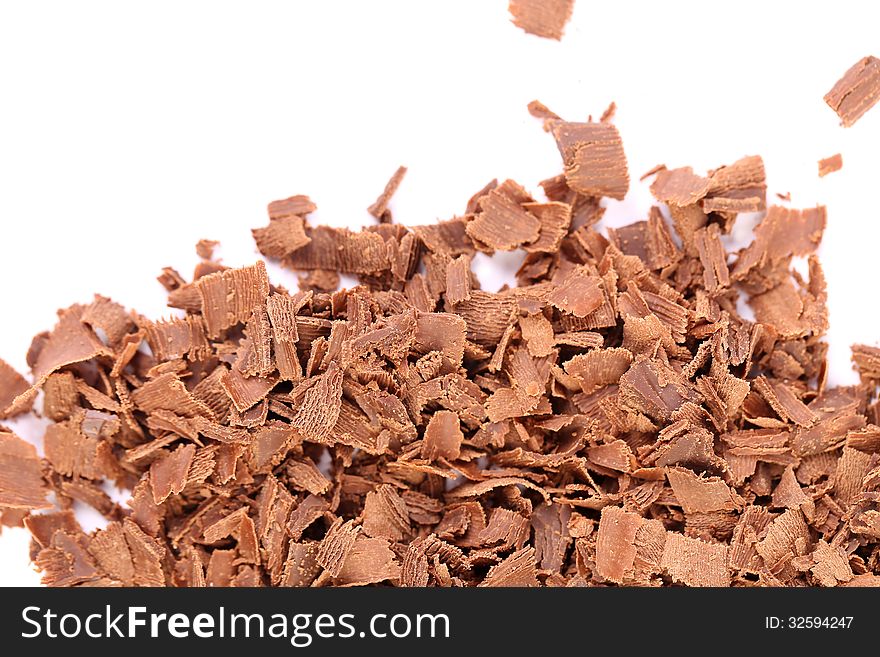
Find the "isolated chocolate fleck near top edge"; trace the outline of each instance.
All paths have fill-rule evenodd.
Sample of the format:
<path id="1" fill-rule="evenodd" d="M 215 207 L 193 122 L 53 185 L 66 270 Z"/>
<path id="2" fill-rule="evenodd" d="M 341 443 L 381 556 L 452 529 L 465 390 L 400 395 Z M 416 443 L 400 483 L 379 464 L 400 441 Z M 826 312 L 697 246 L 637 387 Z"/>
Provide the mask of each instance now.
<path id="1" fill-rule="evenodd" d="M 509 10 L 514 24 L 530 34 L 550 39 L 560 40 L 563 35 L 564 27 L 570 18 L 574 5 L 574 0 L 509 0 Z"/>
<path id="2" fill-rule="evenodd" d="M 198 242 L 200 261 L 191 279 L 167 267 L 159 278 L 180 318 L 153 321 L 103 297 L 60 311 L 56 327 L 35 337 L 27 357 L 34 385 L 0 360 L 0 418 L 28 412 L 42 389 L 41 413 L 49 420 L 42 459 L 34 447 L 0 425 L 0 521 L 27 527 L 33 537 L 31 556 L 47 586 L 858 586 L 880 584 L 880 348 L 859 344 L 852 349 L 860 385 L 827 387 L 827 287 L 815 253 L 827 223 L 826 209 L 768 206 L 764 162 L 754 154 L 706 172 L 658 166 L 647 174 L 657 203 L 639 221 L 601 233 L 602 197 L 623 198 L 631 185 L 622 140 L 607 111 L 601 122 L 568 122 L 539 102 L 528 106 L 557 141 L 564 172 L 540 182 L 546 201 L 512 180 L 492 180 L 467 201 L 460 216 L 414 228 L 391 222 L 388 203 L 406 170 L 401 166 L 369 212 L 380 222 L 357 231 L 311 224 L 315 204 L 302 194 L 268 204 L 268 223 L 252 231 L 261 254 L 303 275 L 297 293 L 271 283 L 264 262 L 231 269 L 214 259 L 215 242 Z M 471 266 L 476 253 L 522 251 L 516 287 L 484 291 Z M 743 211 L 763 213 L 749 246 L 728 254 L 724 240 Z M 107 527 L 86 533 L 70 510 L 77 500 L 106 516 Z M 126 506 L 116 505 L 100 487 L 107 481 L 132 492 Z M 340 273 L 357 276 L 358 286 L 339 291 Z M 791 267 L 797 257 L 808 257 L 807 276 Z M 740 315 L 740 301 L 752 307 L 753 321 Z"/>

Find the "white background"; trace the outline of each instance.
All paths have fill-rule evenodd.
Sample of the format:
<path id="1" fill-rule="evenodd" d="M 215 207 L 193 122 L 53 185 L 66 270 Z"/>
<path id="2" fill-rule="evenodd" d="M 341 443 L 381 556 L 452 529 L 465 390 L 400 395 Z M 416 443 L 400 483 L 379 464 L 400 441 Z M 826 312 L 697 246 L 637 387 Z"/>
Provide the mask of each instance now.
<path id="1" fill-rule="evenodd" d="M 30 336 L 53 325 L 56 309 L 101 293 L 153 317 L 170 314 L 155 276 L 168 264 L 188 275 L 196 261 L 193 246 L 200 237 L 219 239 L 225 263 L 242 266 L 257 259 L 249 228 L 264 224 L 267 201 L 305 192 L 320 206 L 315 221 L 355 227 L 372 221 L 365 211 L 399 163 L 410 169 L 391 206 L 398 221 L 414 225 L 461 214 L 468 197 L 493 177 L 515 179 L 537 193 L 537 182 L 561 170 L 554 142 L 526 112 L 526 103 L 537 97 L 569 121 L 599 115 L 613 99 L 634 183 L 624 202 L 608 201 L 607 225 L 645 219 L 652 197 L 637 177 L 656 164 L 693 165 L 699 172 L 753 153 L 765 156 L 771 194 L 790 190 L 795 208 L 827 203 L 830 220 L 821 253 L 830 288 L 832 382 L 852 383 L 849 344 L 878 341 L 876 276 L 880 230 L 876 191 L 880 168 L 880 106 L 846 130 L 821 98 L 848 67 L 867 54 L 879 55 L 875 2 L 605 2 L 579 0 L 561 43 L 528 35 L 510 24 L 505 0 L 366 2 L 0 2 L 0 278 L 2 282 L 0 356 L 23 372 Z M 0 584 L 38 583 L 28 564 L 25 531 L 4 529 L 0 542 Z M 841 151 L 844 170 L 819 180 L 816 160 Z M 33 419 L 13 423 L 16 431 L 39 445 L 40 422 Z M 293 276 L 271 269 L 273 279 L 294 287 Z M 503 278 L 482 276 L 485 287 L 496 288 Z M 518 256 L 502 255 L 509 276 Z"/>

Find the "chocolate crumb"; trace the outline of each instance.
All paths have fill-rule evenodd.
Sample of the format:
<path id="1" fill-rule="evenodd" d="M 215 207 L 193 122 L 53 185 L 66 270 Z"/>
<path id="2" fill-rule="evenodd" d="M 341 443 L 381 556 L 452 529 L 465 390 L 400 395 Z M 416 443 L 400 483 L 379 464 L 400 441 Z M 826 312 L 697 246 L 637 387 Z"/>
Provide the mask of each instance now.
<path id="1" fill-rule="evenodd" d="M 401 183 L 407 171 L 406 167 L 400 166 L 388 181 L 383 191 L 374 203 L 368 208 L 368 212 L 382 223 L 392 223 L 392 216 L 388 206 L 392 197 Z"/>
<path id="2" fill-rule="evenodd" d="M 823 177 L 841 169 L 843 165 L 842 157 L 839 153 L 826 158 L 824 158 L 818 161 L 818 169 L 819 177 Z"/>
<path id="3" fill-rule="evenodd" d="M 512 22 L 518 27 L 531 34 L 550 39 L 560 40 L 563 35 L 564 27 L 571 15 L 575 0 L 509 0 L 509 11 L 512 17 Z"/>
<path id="4" fill-rule="evenodd" d="M 853 65 L 824 97 L 825 102 L 840 116 L 842 126 L 850 127 L 880 100 L 880 60 L 872 56 L 866 56 Z"/>

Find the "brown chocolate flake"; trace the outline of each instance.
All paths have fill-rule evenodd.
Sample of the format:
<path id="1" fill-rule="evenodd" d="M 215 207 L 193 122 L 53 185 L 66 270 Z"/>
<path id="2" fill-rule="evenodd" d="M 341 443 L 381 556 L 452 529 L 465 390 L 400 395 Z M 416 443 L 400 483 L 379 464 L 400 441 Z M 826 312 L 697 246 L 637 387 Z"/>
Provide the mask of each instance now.
<path id="1" fill-rule="evenodd" d="M 94 333 L 81 321 L 84 310 L 82 306 L 74 306 L 59 313 L 59 321 L 46 339 L 39 352 L 32 367 L 35 385 L 39 385 L 52 373 L 66 366 L 90 360 L 101 355 L 109 355 L 107 350 Z"/>
<path id="2" fill-rule="evenodd" d="M 602 510 L 596 542 L 596 565 L 597 573 L 606 580 L 620 584 L 633 576 L 636 556 L 635 537 L 646 520 L 635 514 L 618 507 L 606 507 Z"/>
<path id="3" fill-rule="evenodd" d="M 605 299 L 600 278 L 588 274 L 581 269 L 577 269 L 568 276 L 562 284 L 556 287 L 547 296 L 547 301 L 560 310 L 580 318 L 586 317 L 591 313 L 601 307 Z"/>
<path id="4" fill-rule="evenodd" d="M 572 218 L 572 207 L 566 203 L 550 202 L 548 203 L 524 203 L 523 208 L 533 215 L 537 217 L 540 223 L 540 233 L 536 241 L 523 245 L 523 249 L 529 253 L 555 253 L 559 248 L 570 227 Z"/>
<path id="5" fill-rule="evenodd" d="M 269 285 L 264 262 L 260 261 L 254 266 L 217 272 L 201 278 L 195 283 L 200 296 L 202 311 L 209 336 L 213 338 L 219 337 L 222 331 L 239 323 L 243 323 L 250 319 L 253 309 L 265 303 L 269 293 Z"/>
<path id="6" fill-rule="evenodd" d="M 756 212 L 764 210 L 766 206 L 766 177 L 762 158 L 758 156 L 747 156 L 729 165 L 720 167 L 710 173 L 710 187 L 702 203 L 703 212 L 714 212 L 733 215 L 723 222 L 727 233 L 737 212 Z"/>
<path id="7" fill-rule="evenodd" d="M 411 529 L 409 513 L 405 502 L 391 485 L 383 484 L 374 491 L 367 493 L 364 505 L 364 519 L 363 530 L 366 535 L 375 538 L 385 538 L 393 542 L 402 541 L 410 535 Z"/>
<path id="8" fill-rule="evenodd" d="M 650 188 L 653 195 L 660 201 L 667 204 L 682 207 L 692 205 L 704 198 L 710 189 L 710 179 L 694 174 L 691 166 L 670 170 L 665 168 L 657 170 L 655 179 Z M 653 174 L 649 172 L 646 176 Z"/>
<path id="9" fill-rule="evenodd" d="M 616 104 L 613 100 L 603 112 L 600 117 L 600 122 L 604 123 L 611 121 L 614 117 L 616 113 L 617 108 Z"/>
<path id="10" fill-rule="evenodd" d="M 100 442 L 97 437 L 90 437 L 82 433 L 72 422 L 52 424 L 48 427 L 44 436 L 44 450 L 47 458 L 55 471 L 66 476 L 83 477 L 90 479 L 99 479 L 105 476 L 97 456 Z"/>
<path id="11" fill-rule="evenodd" d="M 874 463 L 871 455 L 848 447 L 844 447 L 840 458 L 837 463 L 837 467 L 834 477 L 834 488 L 836 500 L 845 507 L 847 507 L 857 501 L 864 484 L 864 480 Z"/>
<path id="12" fill-rule="evenodd" d="M 824 97 L 825 101 L 840 116 L 843 127 L 850 127 L 880 100 L 880 60 L 872 56 L 867 56 L 855 63 Z"/>
<path id="13" fill-rule="evenodd" d="M 289 485 L 293 488 L 307 491 L 314 495 L 321 495 L 327 492 L 330 487 L 331 483 L 321 472 L 313 461 L 306 456 L 303 460 L 289 462 L 287 466 L 287 480 Z"/>
<path id="14" fill-rule="evenodd" d="M 449 460 L 456 460 L 459 456 L 464 435 L 461 430 L 458 414 L 447 410 L 440 410 L 433 414 L 425 430 L 424 439 L 421 450 L 422 457 L 429 460 L 441 458 Z"/>
<path id="15" fill-rule="evenodd" d="M 608 123 L 578 123 L 560 122 L 554 126 L 553 132 L 565 166 L 565 176 L 567 183 L 572 190 L 587 196 L 607 196 L 621 201 L 629 189 L 629 177 L 626 158 L 617 128 Z"/>
<path id="16" fill-rule="evenodd" d="M 808 428 L 812 426 L 817 422 L 818 418 L 792 391 L 785 383 L 770 383 L 763 374 L 755 380 L 755 386 L 769 404 L 783 419 L 791 421 L 800 426 Z"/>
<path id="17" fill-rule="evenodd" d="M 769 525 L 762 539 L 755 544 L 756 551 L 763 561 L 766 568 L 777 574 L 784 580 L 794 576 L 793 567 L 790 563 L 795 556 L 802 556 L 809 546 L 810 534 L 800 510 L 789 509 L 773 520 Z"/>
<path id="18" fill-rule="evenodd" d="M 459 317 L 457 321 L 464 320 L 466 324 L 466 338 L 482 345 L 495 346 L 513 319 L 518 308 L 516 300 L 511 296 L 486 292 L 479 290 L 472 290 L 470 299 L 457 305 L 454 310 Z"/>
<path id="19" fill-rule="evenodd" d="M 798 210 L 772 205 L 768 210 L 767 214 L 755 230 L 755 240 L 740 255 L 733 269 L 733 279 L 742 279 L 754 267 L 776 266 L 791 256 L 804 256 L 814 251 L 822 238 L 826 222 L 826 212 L 823 206 L 805 210 Z"/>
<path id="20" fill-rule="evenodd" d="M 274 378 L 249 377 L 234 367 L 224 373 L 220 381 L 221 385 L 226 392 L 234 407 L 241 413 L 245 412 L 259 402 L 264 400 L 278 381 Z"/>
<path id="21" fill-rule="evenodd" d="M 391 214 L 388 205 L 391 199 L 405 176 L 407 172 L 407 168 L 401 165 L 387 182 L 383 191 L 374 203 L 368 208 L 368 212 L 374 217 L 384 223 L 391 223 Z"/>
<path id="22" fill-rule="evenodd" d="M 880 348 L 866 345 L 853 345 L 851 351 L 853 352 L 851 357 L 855 368 L 859 373 L 863 380 L 876 382 L 880 380 Z"/>
<path id="23" fill-rule="evenodd" d="M 298 543 L 290 542 L 288 552 L 280 585 L 287 587 L 309 587 L 321 571 L 316 559 L 317 551 L 317 542 Z"/>
<path id="24" fill-rule="evenodd" d="M 58 531 L 53 535 L 50 545 L 39 552 L 34 560 L 38 568 L 43 571 L 42 582 L 48 586 L 58 587 L 78 585 L 97 578 L 99 574 L 96 563 L 87 550 L 88 540 L 84 534 L 70 534 L 63 531 Z"/>
<path id="25" fill-rule="evenodd" d="M 830 587 L 851 581 L 855 577 L 844 550 L 839 547 L 834 547 L 825 541 L 819 540 L 811 557 L 815 564 L 809 569 L 821 586 Z"/>
<path id="26" fill-rule="evenodd" d="M 184 417 L 194 417 L 202 415 L 210 418 L 213 414 L 209 407 L 194 396 L 185 386 L 174 372 L 167 372 L 147 382 L 131 394 L 131 400 L 138 409 L 148 414 L 160 410 L 168 411 Z"/>
<path id="27" fill-rule="evenodd" d="M 497 565 L 493 566 L 479 586 L 488 587 L 533 587 L 538 586 L 535 548 L 530 546 L 514 552 Z"/>
<path id="28" fill-rule="evenodd" d="M 685 513 L 703 513 L 717 511 L 731 511 L 742 507 L 742 501 L 739 497 L 724 481 L 717 477 L 701 478 L 690 470 L 683 468 L 667 468 L 666 472 L 669 483 L 678 501 Z"/>
<path id="29" fill-rule="evenodd" d="M 512 17 L 512 22 L 518 27 L 531 34 L 541 37 L 558 40 L 562 38 L 565 25 L 571 16 L 575 0 L 509 0 L 509 11 Z"/>
<path id="30" fill-rule="evenodd" d="M 306 440 L 321 442 L 334 427 L 340 414 L 342 399 L 342 383 L 343 371 L 333 362 L 326 372 L 307 382 L 307 387 L 302 391 L 300 400 L 292 424 Z M 293 394 L 297 397 L 298 388 Z"/>
<path id="31" fill-rule="evenodd" d="M 128 545 L 134 567 L 134 586 L 166 586 L 166 579 L 162 564 L 165 554 L 165 549 L 159 541 L 143 532 L 139 526 L 130 520 L 126 519 L 123 524 L 126 541 Z"/>
<path id="32" fill-rule="evenodd" d="M 726 587 L 730 585 L 730 576 L 727 566 L 727 546 L 709 543 L 671 532 L 667 534 L 661 561 L 661 567 L 674 581 L 688 586 L 705 587 Z"/>
<path id="33" fill-rule="evenodd" d="M 180 446 L 174 451 L 151 464 L 150 473 L 151 487 L 156 505 L 161 503 L 171 495 L 182 492 L 187 482 L 188 476 L 196 449 L 195 445 L 190 444 Z"/>
<path id="34" fill-rule="evenodd" d="M 657 165 L 656 165 L 644 173 L 639 179 L 640 181 L 644 181 L 662 171 L 667 170 L 668 167 L 662 163 Z"/>
<path id="35" fill-rule="evenodd" d="M 659 420 L 670 420 L 672 416 L 686 401 L 698 399 L 698 395 L 682 377 L 657 361 L 644 359 L 636 361 L 620 379 L 620 404 Z"/>
<path id="36" fill-rule="evenodd" d="M 329 510 L 329 503 L 320 497 L 313 495 L 309 495 L 293 509 L 288 519 L 287 526 L 287 531 L 296 542 L 300 539 L 304 531 L 320 518 Z"/>
<path id="37" fill-rule="evenodd" d="M 353 549 L 360 529 L 350 521 L 343 523 L 341 519 L 337 519 L 329 529 L 320 544 L 316 556 L 316 561 L 322 567 L 333 577 L 338 577 L 342 571 L 346 561 Z"/>
<path id="38" fill-rule="evenodd" d="M 537 100 L 533 100 L 528 103 L 527 108 L 529 112 L 533 117 L 541 119 L 544 121 L 544 130 L 549 131 L 554 121 L 562 120 L 561 117 L 554 112 L 541 102 Z"/>
<path id="39" fill-rule="evenodd" d="M 694 241 L 703 269 L 704 285 L 708 293 L 713 294 L 730 285 L 730 278 L 727 263 L 727 255 L 720 239 L 720 230 L 717 224 L 711 224 L 705 228 L 698 229 L 694 235 Z"/>
<path id="40" fill-rule="evenodd" d="M 17 405 L 13 410 L 13 405 L 16 399 L 28 391 L 30 386 L 26 379 L 17 372 L 9 365 L 0 358 L 0 419 L 6 419 L 14 413 L 21 413 L 30 410 L 33 400 L 32 398 L 23 404 Z"/>
<path id="41" fill-rule="evenodd" d="M 569 524 L 572 514 L 569 506 L 557 504 L 545 504 L 535 508 L 530 519 L 535 535 L 535 551 L 536 561 L 542 570 L 560 572 L 565 564 L 566 554 L 571 542 L 571 537 L 569 531 Z"/>
<path id="42" fill-rule="evenodd" d="M 85 324 L 89 326 L 94 330 L 102 330 L 108 343 L 114 347 L 120 344 L 126 336 L 135 327 L 131 316 L 122 305 L 114 302 L 110 299 L 96 294 L 95 300 L 84 309 L 81 320 Z"/>
<path id="43" fill-rule="evenodd" d="M 297 195 L 285 199 L 269 203 L 268 208 L 268 214 L 271 219 L 293 216 L 304 216 L 313 212 L 317 209 L 316 205 L 306 196 L 302 195 Z"/>
<path id="44" fill-rule="evenodd" d="M 466 232 L 472 239 L 492 249 L 511 250 L 523 244 L 535 242 L 540 235 L 541 221 L 521 205 L 532 200 L 522 187 L 511 180 L 507 180 L 481 199 L 481 210 L 472 221 L 467 224 Z"/>
<path id="45" fill-rule="evenodd" d="M 156 359 L 162 362 L 188 357 L 192 360 L 198 360 L 204 358 L 210 350 L 204 325 L 200 318 L 193 316 L 189 316 L 184 319 L 173 319 L 165 321 L 153 322 L 147 320 L 142 325 L 145 330 L 145 337 Z"/>
<path id="46" fill-rule="evenodd" d="M 554 334 L 553 327 L 550 321 L 541 313 L 519 318 L 519 324 L 523 339 L 526 341 L 527 347 L 530 355 L 537 358 L 547 356 L 553 353 L 553 348 L 556 343 L 557 338 Z"/>
<path id="47" fill-rule="evenodd" d="M 198 256 L 204 260 L 214 260 L 214 252 L 217 246 L 219 246 L 219 242 L 215 240 L 205 239 L 200 239 L 196 245 L 196 252 Z"/>
<path id="48" fill-rule="evenodd" d="M 772 506 L 779 508 L 799 509 L 803 509 L 811 504 L 811 500 L 802 489 L 796 478 L 793 467 L 789 466 L 785 470 L 779 482 L 773 492 L 772 499 Z"/>
<path id="49" fill-rule="evenodd" d="M 23 519 L 23 524 L 31 533 L 33 538 L 39 546 L 44 548 L 51 546 L 52 538 L 57 531 L 62 531 L 71 535 L 80 534 L 82 530 L 71 510 L 56 512 L 51 512 L 40 514 L 30 514 Z"/>
<path id="50" fill-rule="evenodd" d="M 628 371 L 633 359 L 631 352 L 622 348 L 610 348 L 608 349 L 597 349 L 584 354 L 580 354 L 567 361 L 564 365 L 566 373 L 576 379 L 584 393 L 589 394 L 605 386 L 618 384 L 622 375 Z"/>
<path id="51" fill-rule="evenodd" d="M 462 255 L 450 261 L 446 271 L 446 298 L 449 303 L 454 305 L 470 299 L 471 291 L 471 280 L 470 257 L 466 255 Z"/>
<path id="52" fill-rule="evenodd" d="M 125 586 L 134 586 L 136 577 L 135 566 L 122 523 L 112 522 L 105 529 L 97 531 L 89 543 L 88 551 L 102 571 Z"/>
<path id="53" fill-rule="evenodd" d="M 254 229 L 252 231 L 255 242 L 260 253 L 267 257 L 280 259 L 296 251 L 310 242 L 311 238 L 306 235 L 304 219 L 299 216 L 291 215 L 282 217 L 272 218 L 266 227 Z"/>
<path id="54" fill-rule="evenodd" d="M 378 583 L 388 580 L 397 580 L 400 575 L 400 566 L 388 542 L 380 538 L 370 538 L 366 536 L 358 536 L 345 558 L 341 568 L 335 576 L 334 583 L 341 586 L 361 586 Z"/>
<path id="55" fill-rule="evenodd" d="M 291 253 L 282 260 L 282 264 L 296 270 L 323 270 L 336 273 L 371 274 L 388 270 L 391 264 L 387 247 L 382 236 L 374 232 L 353 232 L 347 229 L 339 229 L 326 226 L 319 226 L 315 228 L 309 228 L 305 231 L 311 242 Z"/>
<path id="56" fill-rule="evenodd" d="M 34 447 L 0 426 L 0 507 L 16 509 L 39 509 L 50 508 L 51 504 L 46 501 L 48 490 L 43 479 L 41 464 Z"/>
<path id="57" fill-rule="evenodd" d="M 840 170 L 843 165 L 842 157 L 840 153 L 818 160 L 818 171 L 819 177 L 824 177 L 829 174 Z"/>

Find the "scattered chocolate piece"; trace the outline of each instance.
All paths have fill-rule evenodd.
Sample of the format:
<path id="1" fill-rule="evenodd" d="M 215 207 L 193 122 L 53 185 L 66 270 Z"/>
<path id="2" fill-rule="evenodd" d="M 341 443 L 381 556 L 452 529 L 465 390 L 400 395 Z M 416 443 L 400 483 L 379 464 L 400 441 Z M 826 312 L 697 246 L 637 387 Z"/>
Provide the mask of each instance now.
<path id="1" fill-rule="evenodd" d="M 290 215 L 270 218 L 269 224 L 263 228 L 252 229 L 252 233 L 258 249 L 265 257 L 283 258 L 309 243 L 312 239 L 306 235 L 304 218 L 296 215 Z"/>
<path id="2" fill-rule="evenodd" d="M 51 508 L 52 504 L 46 500 L 49 489 L 43 476 L 41 463 L 35 448 L 12 433 L 0 427 L 0 509 L 40 509 Z"/>
<path id="3" fill-rule="evenodd" d="M 616 127 L 608 123 L 582 123 L 560 122 L 553 125 L 553 131 L 565 168 L 565 180 L 572 190 L 586 196 L 607 196 L 621 201 L 629 189 L 629 176 L 621 139 Z"/>
<path id="4" fill-rule="evenodd" d="M 818 169 L 819 177 L 823 177 L 841 169 L 843 165 L 841 154 L 838 153 L 827 158 L 824 158 L 818 161 Z"/>
<path id="5" fill-rule="evenodd" d="M 644 173 L 638 180 L 643 181 L 667 169 L 666 165 L 661 163 L 661 164 L 656 165 Z"/>
<path id="6" fill-rule="evenodd" d="M 15 405 L 16 399 L 28 392 L 30 385 L 27 380 L 4 361 L 0 358 L 0 419 L 6 419 L 14 415 L 29 411 L 34 399 L 29 397 L 23 404 Z"/>
<path id="7" fill-rule="evenodd" d="M 600 117 L 600 122 L 605 123 L 610 121 L 613 119 L 617 109 L 616 102 L 612 101 Z"/>
<path id="8" fill-rule="evenodd" d="M 523 188 L 511 180 L 507 180 L 480 199 L 480 210 L 472 221 L 467 224 L 466 233 L 477 243 L 486 245 L 490 249 L 511 250 L 527 243 L 535 242 L 540 235 L 541 223 L 538 218 L 524 208 L 523 204 L 533 201 Z"/>
<path id="9" fill-rule="evenodd" d="M 368 208 L 368 212 L 382 223 L 392 223 L 392 216 L 388 206 L 391 199 L 404 178 L 407 171 L 406 167 L 400 166 L 388 181 L 383 191 L 374 203 Z"/>
<path id="10" fill-rule="evenodd" d="M 219 243 L 218 241 L 205 239 L 200 239 L 196 245 L 196 251 L 198 256 L 204 260 L 210 261 L 214 259 L 214 252 Z"/>
<path id="11" fill-rule="evenodd" d="M 861 385 L 829 389 L 826 377 L 827 294 L 816 252 L 825 228 L 826 209 L 767 207 L 764 162 L 754 155 L 700 175 L 688 167 L 654 169 L 651 190 L 672 218 L 655 205 L 642 220 L 600 234 L 601 197 L 623 198 L 630 185 L 622 143 L 607 110 L 601 122 L 568 123 L 536 101 L 528 109 L 551 129 L 566 171 L 541 183 L 549 201 L 539 202 L 514 180 L 492 181 L 468 201 L 464 216 L 413 228 L 391 223 L 386 204 L 405 170 L 399 169 L 371 210 L 381 223 L 356 231 L 308 224 L 314 203 L 300 195 L 269 204 L 269 224 L 252 232 L 260 252 L 301 275 L 301 290 L 293 293 L 269 283 L 265 263 L 230 269 L 213 260 L 214 242 L 199 243 L 200 262 L 191 280 L 166 267 L 160 279 L 180 317 L 152 322 L 103 297 L 61 311 L 54 330 L 36 336 L 27 357 L 34 386 L 0 360 L 0 413 L 7 417 L 30 409 L 39 390 L 47 426 L 42 460 L 32 446 L 0 426 L 0 523 L 26 526 L 33 536 L 32 558 L 48 586 L 760 586 L 868 586 L 880 582 L 880 347 L 856 344 L 851 354 Z M 475 254 L 517 249 L 525 254 L 515 287 L 484 291 L 470 267 Z M 749 246 L 729 254 L 723 238 L 740 213 L 766 210 Z M 109 519 L 106 528 L 86 534 L 70 510 L 75 501 L 87 503 Z M 101 488 L 108 481 L 132 491 L 127 506 L 116 505 Z M 808 275 L 793 272 L 791 259 L 807 255 Z M 338 290 L 342 273 L 358 277 L 353 288 Z M 740 315 L 740 302 L 751 305 L 754 321 Z"/>
<path id="12" fill-rule="evenodd" d="M 532 116 L 543 120 L 544 130 L 549 132 L 552 126 L 555 121 L 562 121 L 561 117 L 554 112 L 538 100 L 534 100 L 528 103 L 527 108 L 529 112 Z"/>
<path id="13" fill-rule="evenodd" d="M 512 22 L 518 27 L 531 34 L 550 39 L 560 40 L 563 35 L 564 28 L 570 17 L 574 6 L 574 0 L 509 0 L 509 11 L 512 16 Z"/>
<path id="14" fill-rule="evenodd" d="M 868 55 L 852 66 L 824 97 L 825 102 L 840 116 L 843 127 L 850 127 L 880 100 L 880 59 Z"/>

